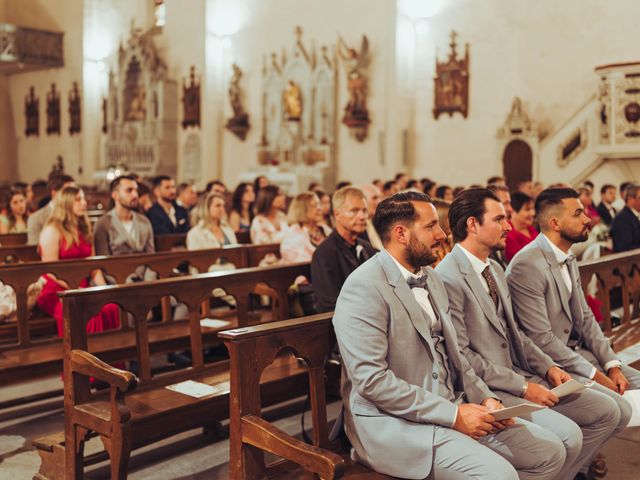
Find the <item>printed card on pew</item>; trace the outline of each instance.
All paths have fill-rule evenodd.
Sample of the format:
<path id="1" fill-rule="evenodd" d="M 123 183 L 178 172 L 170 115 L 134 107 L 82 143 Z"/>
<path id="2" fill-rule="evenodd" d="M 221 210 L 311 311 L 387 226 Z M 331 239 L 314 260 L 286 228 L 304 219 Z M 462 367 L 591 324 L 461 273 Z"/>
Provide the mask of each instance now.
<path id="1" fill-rule="evenodd" d="M 627 426 L 628 427 L 635 427 L 640 426 L 640 390 L 636 389 L 637 390 L 628 390 L 624 393 L 623 397 L 631 404 L 632 410 L 632 414 L 631 419 Z"/>
<path id="2" fill-rule="evenodd" d="M 221 387 L 215 387 L 204 383 L 188 380 L 172 385 L 166 386 L 167 389 L 193 397 L 198 398 L 217 393 L 221 390 Z"/>
<path id="3" fill-rule="evenodd" d="M 550 390 L 559 398 L 562 398 L 568 395 L 579 392 L 587 388 L 591 387 L 594 383 L 594 381 L 591 381 L 584 383 L 572 379 L 567 382 L 560 385 Z"/>
<path id="4" fill-rule="evenodd" d="M 219 319 L 209 318 L 204 318 L 199 321 L 202 327 L 218 329 L 227 328 L 231 326 L 231 322 Z"/>
<path id="5" fill-rule="evenodd" d="M 539 410 L 547 408 L 547 407 L 541 405 L 530 403 L 523 403 L 514 406 L 488 412 L 489 413 L 494 416 L 496 421 L 500 421 L 512 418 L 529 414 Z"/>

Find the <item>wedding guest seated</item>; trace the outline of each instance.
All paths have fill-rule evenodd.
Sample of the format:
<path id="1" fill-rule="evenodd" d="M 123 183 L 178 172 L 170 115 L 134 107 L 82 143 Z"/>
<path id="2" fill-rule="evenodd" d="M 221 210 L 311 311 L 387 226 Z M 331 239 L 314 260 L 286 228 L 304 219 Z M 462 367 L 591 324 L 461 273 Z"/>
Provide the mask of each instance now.
<path id="1" fill-rule="evenodd" d="M 331 196 L 327 193 L 319 188 L 315 190 L 308 190 L 315 193 L 318 197 L 320 202 L 320 206 L 322 213 L 322 221 L 321 223 L 326 230 L 326 228 L 333 229 L 332 210 L 332 205 Z"/>
<path id="2" fill-rule="evenodd" d="M 67 186 L 57 193 L 55 204 L 51 215 L 41 233 L 38 248 L 43 262 L 48 262 L 69 259 L 81 259 L 94 255 L 91 226 L 87 213 L 87 202 L 83 191 L 76 186 Z M 62 304 L 57 293 L 70 288 L 84 288 L 93 285 L 107 285 L 101 270 L 94 270 L 89 277 L 82 281 L 79 286 L 70 286 L 64 281 L 49 274 L 43 274 L 40 284 L 42 289 L 36 301 L 39 308 L 54 318 L 57 324 L 58 335 L 63 337 L 63 317 Z M 103 307 L 99 314 L 91 318 L 87 324 L 87 332 L 92 333 L 118 328 L 120 324 L 118 306 L 110 304 Z"/>
<path id="3" fill-rule="evenodd" d="M 28 215 L 27 208 L 27 201 L 26 196 L 22 190 L 11 189 L 7 194 L 4 204 L 5 214 L 0 215 L 0 234 L 19 233 L 25 233 L 27 230 L 27 219 Z"/>
<path id="4" fill-rule="evenodd" d="M 184 208 L 188 212 L 197 204 L 198 200 L 198 195 L 196 190 L 193 185 L 189 183 L 183 182 L 178 185 L 177 190 L 177 195 L 176 204 Z"/>
<path id="5" fill-rule="evenodd" d="M 114 207 L 99 219 L 95 227 L 94 243 L 96 255 L 121 255 L 141 253 L 153 253 L 155 249 L 152 225 L 147 217 L 137 211 L 139 200 L 138 185 L 133 176 L 119 176 L 112 181 L 110 187 L 111 197 L 114 203 Z"/>
<path id="6" fill-rule="evenodd" d="M 335 228 L 325 241 L 318 246 L 312 258 L 311 269 L 311 279 L 314 287 L 318 312 L 328 312 L 334 310 L 337 297 L 344 282 L 350 273 L 376 253 L 374 248 L 365 240 L 360 237 L 367 227 L 367 206 L 365 196 L 362 190 L 352 187 L 346 187 L 334 192 L 333 199 Z"/>
<path id="7" fill-rule="evenodd" d="M 535 239 L 539 232 L 533 227 L 535 216 L 534 200 L 530 196 L 520 192 L 516 192 L 511 195 L 511 204 L 513 211 L 510 222 L 513 229 L 506 234 L 506 240 L 505 257 L 508 262 L 525 246 Z"/>
<path id="8" fill-rule="evenodd" d="M 213 248 L 217 248 L 226 245 L 237 243 L 236 237 L 230 226 L 225 223 L 225 204 L 223 196 L 213 192 L 208 194 L 198 207 L 200 210 L 198 223 L 188 231 L 186 241 L 187 249 L 192 250 Z"/>
<path id="9" fill-rule="evenodd" d="M 453 191 L 453 190 L 450 186 L 446 185 L 441 185 L 437 187 L 436 192 L 436 198 L 439 199 L 443 200 L 450 203 L 454 200 Z"/>
<path id="10" fill-rule="evenodd" d="M 257 195 L 260 190 L 270 184 L 269 180 L 266 176 L 262 175 L 256 177 L 253 184 L 255 194 Z"/>
<path id="11" fill-rule="evenodd" d="M 138 205 L 138 212 L 145 214 L 150 210 L 154 203 L 153 198 L 152 192 L 149 186 L 145 183 L 139 180 L 137 180 L 139 200 Z"/>
<path id="12" fill-rule="evenodd" d="M 49 218 L 54 208 L 57 194 L 63 188 L 74 184 L 74 178 L 68 175 L 52 175 L 49 179 L 47 186 L 51 200 L 41 208 L 29 216 L 27 224 L 28 245 L 34 245 L 38 244 L 41 231 Z"/>
<path id="13" fill-rule="evenodd" d="M 365 240 L 376 250 L 382 250 L 382 242 L 372 222 L 372 218 L 377 206 L 383 198 L 380 190 L 374 184 L 364 184 L 361 191 L 364 193 L 366 199 L 368 215 L 366 230 L 360 237 Z"/>
<path id="14" fill-rule="evenodd" d="M 236 188 L 233 194 L 231 210 L 229 214 L 229 224 L 234 232 L 249 232 L 254 213 L 253 208 L 256 197 L 252 183 L 241 182 Z"/>
<path id="15" fill-rule="evenodd" d="M 226 195 L 227 191 L 226 185 L 221 181 L 219 180 L 213 180 L 209 182 L 208 182 L 205 188 L 205 193 L 217 193 L 223 196 Z"/>
<path id="16" fill-rule="evenodd" d="M 437 258 L 433 265 L 435 267 L 453 248 L 453 243 L 452 234 L 448 218 L 450 203 L 439 199 L 434 199 L 433 204 L 436 209 L 438 216 L 440 228 L 441 228 L 447 237 L 441 240 L 433 250 L 434 254 Z"/>
<path id="17" fill-rule="evenodd" d="M 596 208 L 604 224 L 610 226 L 617 213 L 617 211 L 613 204 L 616 200 L 616 187 L 610 184 L 606 184 L 601 187 L 600 193 L 601 195 L 601 202 Z"/>
<path id="18" fill-rule="evenodd" d="M 259 190 L 257 197 L 255 206 L 256 214 L 251 223 L 250 232 L 251 242 L 254 244 L 259 244 L 280 243 L 287 227 L 286 215 L 283 212 L 286 200 L 284 194 L 280 188 L 274 185 L 267 185 Z"/>
<path id="19" fill-rule="evenodd" d="M 286 262 L 310 262 L 317 247 L 324 241 L 331 231 L 323 229 L 321 225 L 322 217 L 319 200 L 315 193 L 309 192 L 303 192 L 295 197 L 290 204 L 287 219 L 289 224 L 284 233 L 280 246 L 281 259 Z"/>
<path id="20" fill-rule="evenodd" d="M 597 225 L 601 222 L 601 218 L 599 213 L 597 209 L 593 204 L 592 197 L 592 191 L 587 185 L 577 188 L 578 195 L 579 193 L 579 198 L 583 205 L 586 215 L 591 219 L 590 229 Z"/>
<path id="21" fill-rule="evenodd" d="M 611 225 L 611 235 L 615 252 L 622 252 L 638 248 L 640 248 L 640 186 L 631 184 L 625 190 L 625 206 L 615 217 Z"/>
<path id="22" fill-rule="evenodd" d="M 165 175 L 161 175 L 154 178 L 153 183 L 153 192 L 157 202 L 148 210 L 147 215 L 153 227 L 154 234 L 159 235 L 181 233 L 187 233 L 190 227 L 188 212 L 182 207 L 176 204 L 176 194 L 175 181 L 170 177 Z"/>

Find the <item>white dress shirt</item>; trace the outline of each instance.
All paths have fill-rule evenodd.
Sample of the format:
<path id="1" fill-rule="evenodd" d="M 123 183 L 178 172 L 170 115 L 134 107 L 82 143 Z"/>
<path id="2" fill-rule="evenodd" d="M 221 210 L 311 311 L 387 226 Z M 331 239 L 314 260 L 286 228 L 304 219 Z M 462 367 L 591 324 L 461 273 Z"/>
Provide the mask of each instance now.
<path id="1" fill-rule="evenodd" d="M 430 331 L 433 328 L 436 317 L 434 310 L 429 299 L 429 293 L 426 288 L 414 287 L 411 290 L 417 302 L 426 314 L 428 318 Z M 389 254 L 399 269 L 404 279 L 407 280 L 410 278 L 419 278 L 422 274 L 415 274 L 409 271 L 396 260 L 393 255 Z"/>
<path id="2" fill-rule="evenodd" d="M 484 262 L 467 250 L 459 243 L 458 246 L 465 254 L 471 263 L 472 267 L 484 288 L 487 293 L 490 293 L 489 287 L 486 280 L 482 274 L 486 267 L 490 267 L 490 263 L 488 257 Z"/>
<path id="3" fill-rule="evenodd" d="M 569 255 L 556 246 L 547 236 L 542 233 L 543 238 L 547 241 L 551 248 L 557 261 L 561 267 L 561 271 L 564 282 L 569 292 L 569 296 L 571 296 L 573 287 L 566 260 Z M 605 372 L 612 368 L 621 366 L 621 360 L 611 360 L 604 365 L 603 368 Z M 590 376 L 592 378 L 596 375 L 597 371 L 596 367 L 594 367 Z"/>

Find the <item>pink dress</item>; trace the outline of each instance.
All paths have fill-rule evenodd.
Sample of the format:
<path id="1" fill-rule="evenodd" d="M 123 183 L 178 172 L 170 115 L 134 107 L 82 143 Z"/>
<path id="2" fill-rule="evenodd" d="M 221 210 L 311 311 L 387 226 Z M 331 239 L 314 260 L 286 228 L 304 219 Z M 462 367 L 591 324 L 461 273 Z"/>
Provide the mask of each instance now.
<path id="1" fill-rule="evenodd" d="M 42 290 L 36 301 L 39 308 L 46 313 L 50 315 L 56 320 L 58 336 L 62 338 L 64 322 L 63 318 L 62 301 L 58 298 L 57 293 L 65 290 L 60 284 L 49 275 L 46 274 L 41 277 L 45 282 Z M 91 318 L 87 323 L 87 333 L 95 333 L 118 328 L 120 325 L 118 306 L 114 304 L 109 304 L 104 306 L 99 314 Z M 92 245 L 80 234 L 79 242 L 68 246 L 63 238 L 60 245 L 59 252 L 59 259 L 62 260 L 88 258 L 92 253 Z M 89 280 L 85 277 L 77 288 L 85 288 L 89 286 Z"/>

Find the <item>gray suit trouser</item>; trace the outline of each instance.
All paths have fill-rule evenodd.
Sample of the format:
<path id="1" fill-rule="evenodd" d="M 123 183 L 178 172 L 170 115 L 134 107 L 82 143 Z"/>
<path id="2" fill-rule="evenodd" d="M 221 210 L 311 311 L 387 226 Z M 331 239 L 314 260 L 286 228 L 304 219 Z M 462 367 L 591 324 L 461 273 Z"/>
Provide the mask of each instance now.
<path id="1" fill-rule="evenodd" d="M 563 442 L 566 452 L 566 462 L 558 479 L 573 479 L 579 471 L 588 468 L 593 458 L 607 440 L 615 433 L 620 421 L 619 409 L 611 399 L 599 392 L 589 389 L 578 394 L 565 397 L 555 407 L 534 412 L 524 418 L 540 426 L 556 435 Z M 505 392 L 496 391 L 506 407 L 522 403 L 523 399 Z M 541 384 L 549 388 L 550 384 L 535 376 L 527 379 L 527 381 Z"/>
<path id="2" fill-rule="evenodd" d="M 560 440 L 553 434 L 534 424 L 518 419 L 516 424 L 496 433 L 490 434 L 477 441 L 455 430 L 439 427 L 435 428 L 433 442 L 434 448 L 432 472 L 428 478 L 435 480 L 469 480 L 473 479 L 502 480 L 552 480 L 557 478 L 565 462 L 565 451 Z"/>

